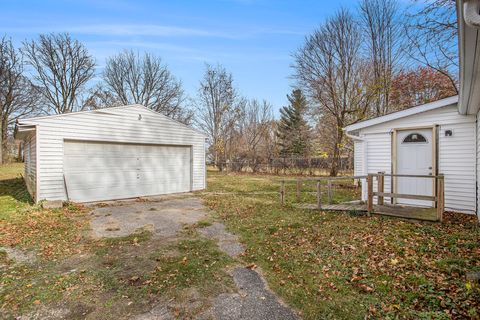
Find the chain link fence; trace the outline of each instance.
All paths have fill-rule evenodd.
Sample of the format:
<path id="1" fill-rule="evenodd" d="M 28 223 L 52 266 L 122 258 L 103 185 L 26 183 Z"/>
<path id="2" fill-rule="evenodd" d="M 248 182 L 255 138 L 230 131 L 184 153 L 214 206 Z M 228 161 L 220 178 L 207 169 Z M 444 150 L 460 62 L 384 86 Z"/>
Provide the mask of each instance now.
<path id="1" fill-rule="evenodd" d="M 294 175 L 319 176 L 330 175 L 331 159 L 322 157 L 297 158 L 291 157 L 282 157 L 268 160 L 268 161 L 257 162 L 248 160 L 242 160 L 226 161 L 219 164 L 224 172 L 253 173 L 284 175 Z M 353 159 L 346 157 L 340 158 L 338 172 L 339 175 L 347 175 L 353 173 Z"/>

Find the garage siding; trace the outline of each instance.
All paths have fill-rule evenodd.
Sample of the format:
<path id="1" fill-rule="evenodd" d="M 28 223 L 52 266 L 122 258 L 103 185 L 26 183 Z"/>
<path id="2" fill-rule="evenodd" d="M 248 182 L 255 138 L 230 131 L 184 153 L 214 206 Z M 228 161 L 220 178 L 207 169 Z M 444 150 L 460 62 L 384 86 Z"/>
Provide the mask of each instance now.
<path id="1" fill-rule="evenodd" d="M 66 116 L 50 117 L 28 120 L 29 123 L 39 124 L 37 133 L 39 147 L 38 162 L 38 173 L 40 182 L 38 199 L 61 200 L 67 200 L 64 178 L 64 140 L 71 140 L 143 144 L 192 146 L 192 190 L 200 190 L 205 188 L 205 136 L 199 132 L 159 114 L 138 106 L 129 106 L 125 107 L 107 109 L 95 112 L 88 112 L 72 114 Z"/>
<path id="2" fill-rule="evenodd" d="M 367 158 L 368 173 L 374 173 L 381 171 L 391 172 L 391 136 L 390 132 L 394 129 L 439 125 L 438 155 L 438 170 L 445 175 L 445 206 L 447 210 L 469 213 L 476 213 L 476 176 L 477 157 L 475 116 L 467 116 L 459 115 L 456 104 L 434 110 L 375 125 L 359 130 L 359 135 L 367 140 L 368 152 Z M 445 130 L 453 130 L 453 136 L 445 138 Z M 390 186 L 390 181 L 385 180 L 385 186 Z M 366 189 L 366 183 L 361 185 Z"/>

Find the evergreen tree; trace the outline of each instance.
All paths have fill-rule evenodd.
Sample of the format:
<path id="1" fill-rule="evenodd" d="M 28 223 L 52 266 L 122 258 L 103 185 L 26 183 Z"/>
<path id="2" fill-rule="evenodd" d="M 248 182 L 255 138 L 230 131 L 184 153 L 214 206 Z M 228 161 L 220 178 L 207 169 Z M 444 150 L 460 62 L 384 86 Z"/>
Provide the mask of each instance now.
<path id="1" fill-rule="evenodd" d="M 304 117 L 308 107 L 308 103 L 306 98 L 300 89 L 294 89 L 290 95 L 286 95 L 290 105 L 282 107 L 280 111 L 281 115 L 278 126 L 277 132 L 280 148 L 280 154 L 283 156 L 288 156 L 292 155 L 297 156 L 306 156 L 309 154 L 311 145 L 310 138 L 311 129 Z"/>

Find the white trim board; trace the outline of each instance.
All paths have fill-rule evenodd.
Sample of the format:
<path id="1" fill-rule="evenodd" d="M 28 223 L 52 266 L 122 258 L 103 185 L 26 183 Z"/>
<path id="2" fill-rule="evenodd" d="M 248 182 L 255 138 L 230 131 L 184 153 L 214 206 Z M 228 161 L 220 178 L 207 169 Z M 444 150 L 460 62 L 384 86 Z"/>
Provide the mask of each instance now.
<path id="1" fill-rule="evenodd" d="M 420 113 L 445 107 L 449 106 L 454 105 L 458 102 L 458 96 L 453 96 L 448 98 L 442 99 L 437 101 L 414 107 L 375 118 L 357 123 L 348 126 L 344 128 L 345 131 L 350 132 L 368 127 L 390 121 L 399 119 Z"/>

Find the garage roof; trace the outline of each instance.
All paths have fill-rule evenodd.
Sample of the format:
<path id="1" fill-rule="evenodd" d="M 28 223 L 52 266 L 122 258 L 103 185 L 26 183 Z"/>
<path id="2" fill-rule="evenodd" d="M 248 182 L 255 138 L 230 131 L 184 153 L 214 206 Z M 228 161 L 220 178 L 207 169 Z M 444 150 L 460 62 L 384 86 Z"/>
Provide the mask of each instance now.
<path id="1" fill-rule="evenodd" d="M 91 110 L 74 112 L 61 114 L 43 116 L 32 118 L 18 119 L 16 125 L 16 132 L 22 131 L 20 129 L 26 126 L 32 126 L 40 123 L 45 120 L 49 120 L 57 118 L 69 117 L 74 116 L 81 114 L 110 114 L 121 115 L 121 113 L 115 112 L 122 109 L 137 109 L 143 111 L 147 111 L 156 115 L 157 116 L 172 122 L 174 122 L 179 125 L 187 128 L 207 138 L 207 135 L 203 132 L 171 118 L 160 113 L 152 110 L 142 105 L 138 104 L 133 104 L 129 105 L 122 106 Z M 16 136 L 17 139 L 17 133 Z"/>

